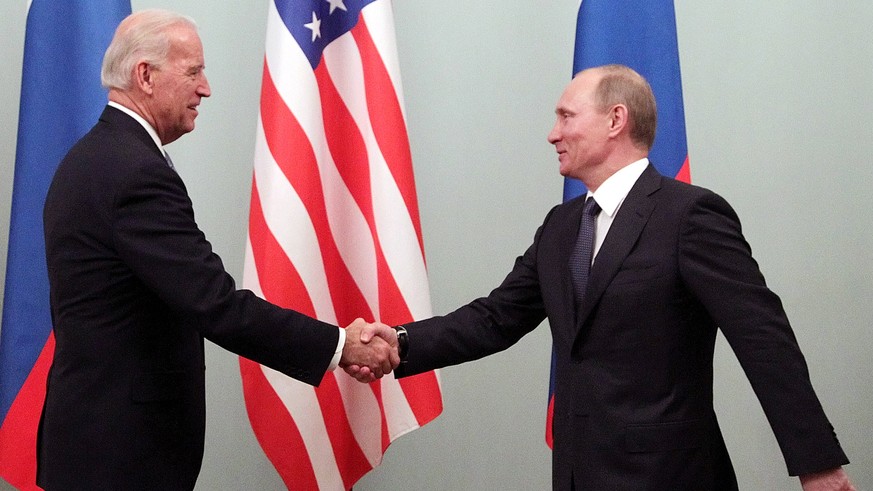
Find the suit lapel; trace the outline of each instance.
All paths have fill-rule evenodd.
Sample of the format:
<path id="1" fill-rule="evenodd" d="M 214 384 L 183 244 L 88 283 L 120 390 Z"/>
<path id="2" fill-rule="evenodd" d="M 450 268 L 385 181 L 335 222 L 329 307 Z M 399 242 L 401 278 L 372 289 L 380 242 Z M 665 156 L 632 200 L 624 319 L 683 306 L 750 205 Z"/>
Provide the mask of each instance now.
<path id="1" fill-rule="evenodd" d="M 620 269 L 622 264 L 636 243 L 654 208 L 654 202 L 648 197 L 660 188 L 660 181 L 662 177 L 650 164 L 634 185 L 622 204 L 596 257 L 591 269 L 586 293 L 577 315 L 577 343 L 584 331 L 582 327 L 599 301 L 612 279 Z"/>

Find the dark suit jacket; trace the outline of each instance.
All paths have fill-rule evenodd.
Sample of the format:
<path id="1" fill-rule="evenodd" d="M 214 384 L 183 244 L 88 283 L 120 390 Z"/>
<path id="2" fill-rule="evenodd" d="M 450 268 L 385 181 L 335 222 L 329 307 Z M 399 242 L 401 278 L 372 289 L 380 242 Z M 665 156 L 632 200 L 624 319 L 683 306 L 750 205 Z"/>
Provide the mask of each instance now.
<path id="1" fill-rule="evenodd" d="M 476 359 L 509 347 L 548 316 L 556 353 L 553 473 L 553 488 L 620 490 L 681 490 L 736 489 L 736 480 L 713 409 L 713 354 L 717 328 L 721 328 L 747 375 L 770 422 L 792 475 L 832 468 L 848 462 L 812 388 L 805 363 L 778 297 L 767 288 L 742 234 L 737 216 L 724 200 L 712 192 L 662 177 L 650 165 L 633 187 L 619 211 L 592 266 L 586 297 L 577 311 L 567 262 L 580 226 L 583 198 L 554 207 L 536 234 L 533 245 L 520 257 L 503 283 L 486 298 L 478 299 L 450 314 L 408 325 L 409 339 L 408 363 L 397 373 L 407 375 Z"/>
<path id="2" fill-rule="evenodd" d="M 129 489 L 169 490 L 193 488 L 200 468 L 204 443 L 205 413 L 203 338 L 314 386 L 320 382 L 338 344 L 338 328 L 272 305 L 248 291 L 238 290 L 196 223 L 184 182 L 168 165 L 147 132 L 131 116 L 107 106 L 95 127 L 70 150 L 55 174 L 44 208 L 46 248 L 56 346 L 38 440 L 38 483 L 46 489 Z"/>

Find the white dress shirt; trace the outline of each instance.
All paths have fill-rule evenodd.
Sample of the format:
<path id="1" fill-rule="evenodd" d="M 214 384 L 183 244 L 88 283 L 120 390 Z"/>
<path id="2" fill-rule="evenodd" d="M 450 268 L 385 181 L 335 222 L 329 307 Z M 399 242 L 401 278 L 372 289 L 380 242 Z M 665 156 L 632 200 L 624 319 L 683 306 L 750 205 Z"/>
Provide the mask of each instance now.
<path id="1" fill-rule="evenodd" d="M 624 167 L 611 176 L 593 193 L 589 191 L 587 195 L 594 197 L 601 210 L 596 219 L 594 246 L 592 256 L 592 265 L 621 205 L 634 185 L 649 163 L 648 158 L 643 158 Z"/>

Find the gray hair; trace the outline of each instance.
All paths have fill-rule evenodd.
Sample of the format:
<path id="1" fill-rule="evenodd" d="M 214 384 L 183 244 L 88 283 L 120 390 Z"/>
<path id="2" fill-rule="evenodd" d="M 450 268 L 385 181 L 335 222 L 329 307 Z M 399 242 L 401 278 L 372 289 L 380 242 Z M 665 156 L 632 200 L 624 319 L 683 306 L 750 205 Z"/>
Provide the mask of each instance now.
<path id="1" fill-rule="evenodd" d="M 171 41 L 169 34 L 169 28 L 180 24 L 188 26 L 196 30 L 196 24 L 192 18 L 171 11 L 156 9 L 150 9 L 133 13 L 121 22 L 103 58 L 101 74 L 101 84 L 108 89 L 127 90 L 131 88 L 134 67 L 142 61 L 159 68 L 167 59 Z"/>
<path id="2" fill-rule="evenodd" d="M 629 112 L 631 124 L 630 133 L 631 139 L 638 145 L 650 151 L 655 138 L 657 123 L 657 107 L 653 92 L 648 82 L 638 73 L 628 66 L 614 64 L 596 68 L 603 75 L 597 88 L 595 96 L 597 103 L 601 110 L 605 110 L 616 104 L 625 104 Z"/>

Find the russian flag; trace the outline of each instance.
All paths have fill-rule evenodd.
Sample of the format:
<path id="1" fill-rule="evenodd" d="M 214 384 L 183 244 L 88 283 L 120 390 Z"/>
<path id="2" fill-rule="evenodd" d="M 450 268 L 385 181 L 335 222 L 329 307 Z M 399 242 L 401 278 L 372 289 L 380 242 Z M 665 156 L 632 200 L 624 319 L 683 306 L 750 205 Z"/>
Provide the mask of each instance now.
<path id="1" fill-rule="evenodd" d="M 36 433 L 45 393 L 45 382 L 53 351 L 53 343 L 42 219 L 42 211 L 48 187 L 58 164 L 71 146 L 93 126 L 107 101 L 107 93 L 100 85 L 100 69 L 103 55 L 119 22 L 131 12 L 130 0 L 32 0 L 28 5 L 21 94 L 4 301 L 0 334 L 0 476 L 19 489 L 36 489 Z"/>
<path id="2" fill-rule="evenodd" d="M 579 8 L 573 66 L 573 75 L 587 68 L 609 64 L 622 64 L 631 67 L 647 79 L 653 89 L 658 109 L 658 127 L 653 147 L 648 158 L 661 174 L 689 182 L 690 178 L 676 29 L 674 5 L 672 0 L 583 0 Z M 546 443 L 552 448 L 552 421 L 554 401 L 554 359 L 553 355 L 546 428 Z M 563 200 L 567 201 L 588 191 L 579 180 L 565 179 Z"/>

